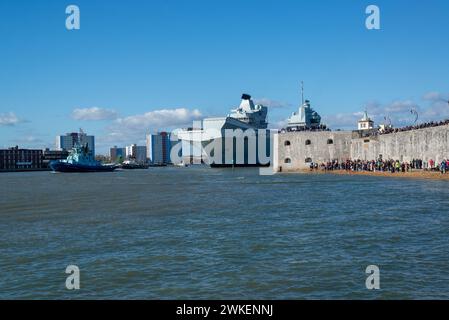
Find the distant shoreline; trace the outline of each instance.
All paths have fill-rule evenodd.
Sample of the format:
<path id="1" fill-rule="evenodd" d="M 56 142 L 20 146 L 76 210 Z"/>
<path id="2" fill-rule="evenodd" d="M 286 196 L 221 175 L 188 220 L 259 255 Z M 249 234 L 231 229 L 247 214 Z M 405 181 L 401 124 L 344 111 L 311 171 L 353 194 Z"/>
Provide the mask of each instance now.
<path id="1" fill-rule="evenodd" d="M 336 170 L 316 170 L 302 169 L 304 170 L 290 171 L 286 171 L 281 173 L 286 173 L 319 174 L 347 175 L 374 176 L 379 177 L 402 178 L 426 179 L 435 180 L 449 180 L 449 172 L 442 174 L 438 171 L 430 171 L 418 170 L 406 172 L 396 172 L 394 173 L 378 171 L 358 171 Z"/>

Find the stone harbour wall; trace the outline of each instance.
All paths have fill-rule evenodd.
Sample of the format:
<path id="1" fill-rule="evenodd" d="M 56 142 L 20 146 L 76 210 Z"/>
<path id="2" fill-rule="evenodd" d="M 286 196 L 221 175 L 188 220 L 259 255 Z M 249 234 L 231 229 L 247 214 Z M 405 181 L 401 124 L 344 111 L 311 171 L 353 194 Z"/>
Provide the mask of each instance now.
<path id="1" fill-rule="evenodd" d="M 353 160 L 374 160 L 380 157 L 384 159 L 391 159 L 409 162 L 413 159 L 420 159 L 427 162 L 431 159 L 438 162 L 449 158 L 449 125 L 441 126 L 401 132 L 360 138 L 351 131 L 296 132 L 278 133 L 277 138 L 277 146 L 274 163 L 276 171 L 295 171 L 309 168 L 311 162 L 320 163 L 336 160 L 340 161 Z"/>
<path id="2" fill-rule="evenodd" d="M 281 133 L 278 135 L 277 158 L 276 166 L 278 171 L 291 171 L 309 168 L 311 162 L 317 163 L 326 162 L 333 159 L 341 161 L 344 161 L 350 158 L 350 149 L 352 137 L 352 132 L 336 131 L 324 131 L 320 132 L 291 132 Z"/>
<path id="3" fill-rule="evenodd" d="M 413 159 L 420 159 L 427 162 L 431 159 L 438 162 L 449 158 L 449 125 L 441 126 L 401 132 L 381 135 L 376 137 L 353 139 L 351 146 L 351 159 L 369 160 L 378 159 L 380 155 L 384 159 L 391 159 L 409 162 Z"/>

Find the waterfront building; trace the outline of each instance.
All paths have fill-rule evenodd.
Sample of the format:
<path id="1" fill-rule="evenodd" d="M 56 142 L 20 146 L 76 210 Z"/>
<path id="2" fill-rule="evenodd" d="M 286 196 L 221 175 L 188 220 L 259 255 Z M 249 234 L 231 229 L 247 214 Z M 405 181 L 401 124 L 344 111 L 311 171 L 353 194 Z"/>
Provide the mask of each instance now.
<path id="1" fill-rule="evenodd" d="M 126 158 L 126 148 L 120 148 L 116 146 L 110 148 L 110 158 L 111 162 L 117 162 L 124 161 Z"/>
<path id="2" fill-rule="evenodd" d="M 48 167 L 50 161 L 63 160 L 64 160 L 68 157 L 69 153 L 69 151 L 65 150 L 51 150 L 47 148 L 44 150 L 43 151 L 43 156 L 42 154 L 43 160 L 43 165 L 44 167 Z"/>
<path id="3" fill-rule="evenodd" d="M 78 144 L 82 146 L 88 146 L 89 150 L 89 155 L 95 158 L 95 137 L 87 134 L 80 130 L 80 132 L 76 132 L 68 133 L 65 135 L 58 135 L 56 138 L 56 150 L 63 150 L 70 151 L 74 146 Z"/>
<path id="4" fill-rule="evenodd" d="M 65 150 L 51 150 L 48 148 L 47 148 L 43 150 L 43 160 L 62 160 L 66 159 L 69 154 L 69 151 Z"/>
<path id="5" fill-rule="evenodd" d="M 374 122 L 368 115 L 366 110 L 364 113 L 364 116 L 358 122 L 358 130 L 370 130 L 374 129 Z"/>
<path id="6" fill-rule="evenodd" d="M 171 163 L 170 153 L 172 144 L 171 138 L 171 134 L 166 132 L 159 132 L 156 134 L 149 134 L 146 136 L 147 154 L 147 158 L 149 159 L 150 163 L 160 165 L 165 165 Z"/>
<path id="7" fill-rule="evenodd" d="M 133 145 L 127 146 L 125 147 L 126 153 L 126 159 L 129 159 L 134 160 L 139 163 L 146 163 L 147 161 L 147 153 L 146 146 L 138 146 L 135 144 L 131 144 Z"/>
<path id="8" fill-rule="evenodd" d="M 7 149 L 0 149 L 0 171 L 9 171 L 32 170 L 38 170 L 43 168 L 43 151 L 35 149 L 21 149 L 20 150 L 18 146 Z"/>

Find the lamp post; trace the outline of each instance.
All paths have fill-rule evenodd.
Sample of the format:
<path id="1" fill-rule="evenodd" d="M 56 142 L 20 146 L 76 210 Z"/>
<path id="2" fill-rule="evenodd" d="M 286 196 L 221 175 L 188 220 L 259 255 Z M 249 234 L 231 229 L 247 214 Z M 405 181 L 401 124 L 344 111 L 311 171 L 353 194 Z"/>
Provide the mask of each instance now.
<path id="1" fill-rule="evenodd" d="M 414 108 L 413 107 L 410 111 L 410 113 L 414 115 L 415 117 L 414 123 L 415 125 L 419 117 L 419 115 L 416 109 Z"/>

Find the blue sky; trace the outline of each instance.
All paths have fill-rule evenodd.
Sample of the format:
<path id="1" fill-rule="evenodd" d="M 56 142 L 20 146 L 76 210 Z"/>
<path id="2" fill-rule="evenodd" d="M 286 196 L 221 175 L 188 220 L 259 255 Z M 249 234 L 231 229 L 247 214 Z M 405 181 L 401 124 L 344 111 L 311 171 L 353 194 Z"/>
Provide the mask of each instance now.
<path id="1" fill-rule="evenodd" d="M 55 135 L 81 129 L 97 137 L 97 150 L 106 154 L 109 146 L 144 142 L 145 133 L 187 125 L 192 119 L 226 114 L 239 103 L 241 93 L 248 93 L 269 106 L 269 120 L 273 127 L 279 126 L 297 108 L 300 101 L 300 80 L 305 81 L 305 95 L 331 128 L 353 128 L 360 112 L 366 109 L 378 122 L 388 115 L 397 126 L 412 122 L 411 108 L 418 109 L 422 120 L 449 117 L 449 105 L 443 101 L 449 98 L 449 4 L 448 0 L 414 1 L 397 0 L 381 1 L 343 0 L 339 1 L 259 0 L 196 0 L 106 1 L 102 0 L 44 1 L 2 0 L 0 6 L 0 147 L 16 145 L 39 148 L 54 147 Z M 70 3 L 79 6 L 81 13 L 81 30 L 68 31 L 65 27 L 65 9 Z M 365 25 L 365 8 L 372 3 L 379 6 L 381 14 L 381 30 L 366 30 Z"/>

